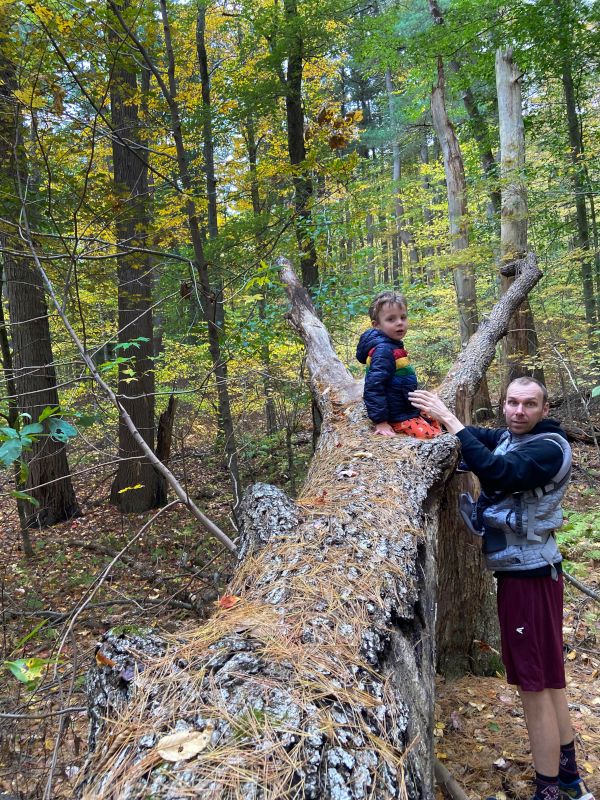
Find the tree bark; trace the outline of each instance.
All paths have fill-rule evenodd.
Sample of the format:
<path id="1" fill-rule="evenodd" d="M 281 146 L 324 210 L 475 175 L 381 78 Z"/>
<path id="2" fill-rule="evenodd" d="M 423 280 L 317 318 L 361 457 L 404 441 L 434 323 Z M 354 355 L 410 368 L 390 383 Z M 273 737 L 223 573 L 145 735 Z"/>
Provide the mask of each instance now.
<path id="1" fill-rule="evenodd" d="M 286 37 L 287 63 L 287 72 L 282 78 L 285 94 L 288 151 L 290 163 L 295 170 L 293 180 L 295 199 L 295 227 L 300 256 L 300 261 L 303 285 L 307 287 L 315 286 L 319 280 L 316 247 L 312 231 L 311 199 L 313 194 L 313 185 L 305 167 L 306 153 L 304 137 L 304 111 L 302 99 L 302 90 L 304 55 L 304 44 L 300 27 L 300 18 L 296 0 L 284 0 L 283 6 L 287 25 Z"/>
<path id="2" fill-rule="evenodd" d="M 154 354 L 154 339 L 152 309 L 152 264 L 149 256 L 141 252 L 123 252 L 117 258 L 118 284 L 118 343 L 123 349 L 118 353 L 129 360 L 118 365 L 118 393 L 121 401 L 149 447 L 154 448 L 155 424 L 154 414 L 155 372 L 152 358 Z M 115 220 L 117 248 L 120 242 L 141 249 L 147 247 L 150 227 L 148 173 L 146 160 L 137 158 L 136 150 L 142 150 L 144 136 L 136 100 L 139 68 L 129 50 L 117 45 L 114 54 L 115 63 L 111 85 L 111 123 L 118 137 L 112 137 L 114 188 L 120 211 Z M 140 513 L 156 506 L 159 478 L 151 463 L 145 458 L 121 418 L 119 422 L 119 466 L 111 488 L 110 501 L 125 513 Z M 118 40 L 113 32 L 108 35 L 114 47 Z M 137 340 L 136 346 L 126 346 L 133 340 Z M 121 9 L 127 14 L 128 1 Z"/>
<path id="3" fill-rule="evenodd" d="M 207 224 L 209 239 L 214 242 L 218 236 L 218 215 L 216 170 L 215 170 L 210 77 L 206 44 L 206 2 L 200 2 L 198 9 L 196 31 L 196 44 L 201 82 L 202 106 L 203 121 L 202 123 L 204 167 L 206 178 L 207 202 Z M 223 436 L 227 464 L 231 479 L 234 497 L 234 508 L 239 503 L 240 480 L 237 447 L 228 387 L 228 364 L 222 353 L 221 340 L 225 332 L 224 288 L 221 276 L 213 283 L 215 326 L 214 336 L 219 348 L 214 350 L 215 375 L 217 386 L 220 430 Z M 165 24 L 167 19 L 165 12 L 164 16 Z"/>
<path id="4" fill-rule="evenodd" d="M 498 102 L 502 189 L 501 232 L 501 262 L 506 264 L 524 256 L 527 251 L 527 228 L 528 224 L 527 191 L 524 175 L 525 155 L 525 144 L 519 69 L 513 61 L 511 48 L 504 50 L 499 49 L 496 54 L 496 78 Z M 544 381 L 543 369 L 537 362 L 538 345 L 534 319 L 528 300 L 526 298 L 514 317 L 504 347 L 505 371 L 503 392 L 511 381 L 523 375 L 532 375 L 539 380 Z M 501 274 L 502 292 L 506 291 L 514 278 Z"/>
<path id="5" fill-rule="evenodd" d="M 304 487 L 296 504 L 276 488 L 258 484 L 247 491 L 240 512 L 239 569 L 209 626 L 180 631 L 169 641 L 116 632 L 105 636 L 88 682 L 92 722 L 90 742 L 92 751 L 76 794 L 78 798 L 175 798 L 187 794 L 224 798 L 233 796 L 364 800 L 396 797 L 408 800 L 430 800 L 433 796 L 433 704 L 436 547 L 443 483 L 456 463 L 456 439 L 448 434 L 426 442 L 406 437 L 389 440 L 374 436 L 361 402 L 362 382 L 354 380 L 334 352 L 326 330 L 316 315 L 309 297 L 286 261 L 282 263 L 282 277 L 292 305 L 289 320 L 306 344 L 313 391 L 324 418 L 322 434 Z M 470 396 L 493 358 L 497 338 L 506 330 L 511 313 L 540 275 L 532 259 L 522 263 L 522 274 L 476 334 L 443 388 L 447 394 L 458 380 Z M 203 734 L 196 758 L 167 763 L 160 754 L 162 737 L 175 731 Z"/>
<path id="6" fill-rule="evenodd" d="M 459 326 L 461 343 L 464 348 L 479 326 L 474 268 L 468 254 L 469 240 L 467 209 L 467 189 L 462 155 L 454 127 L 447 114 L 444 94 L 445 86 L 442 61 L 440 57 L 438 61 L 438 83 L 432 88 L 431 107 L 434 127 L 442 150 L 447 188 L 449 224 L 452 252 L 457 253 L 465 252 L 466 258 L 456 261 L 453 272 L 459 318 Z M 484 378 L 475 399 L 475 409 L 483 412 L 482 416 L 491 414 L 491 405 L 486 381 Z"/>
<path id="7" fill-rule="evenodd" d="M 36 422 L 43 408 L 59 406 L 46 300 L 41 278 L 27 254 L 14 255 L 23 249 L 19 237 L 15 235 L 10 252 L 2 253 L 13 350 L 12 369 L 18 411 Z M 36 507 L 29 503 L 24 507 L 25 517 L 23 521 L 27 527 L 52 525 L 78 515 L 79 511 L 70 475 L 65 444 L 43 435 L 22 455 L 28 467 L 28 475 L 22 487 L 40 504 Z M 0 132 L 3 142 L 0 152 L 0 191 L 3 201 L 3 214 L 16 223 L 20 221 L 21 203 L 28 182 L 27 163 L 23 145 L 21 113 L 13 91 L 17 89 L 15 69 L 0 42 Z M 8 7 L 0 16 L 3 30 L 8 30 Z M 29 204 L 32 210 L 36 208 L 35 200 Z M 12 231 L 6 233 L 3 238 L 14 235 Z"/>
<path id="8" fill-rule="evenodd" d="M 388 101 L 388 107 L 390 122 L 390 132 L 392 148 L 392 178 L 394 201 L 393 212 L 395 224 L 395 233 L 393 237 L 393 255 L 396 275 L 401 276 L 402 258 L 401 249 L 403 243 L 407 248 L 411 264 L 418 262 L 419 258 L 415 245 L 413 235 L 404 226 L 404 207 L 402 202 L 400 182 L 401 178 L 401 155 L 400 146 L 395 129 L 395 109 L 393 81 L 389 67 L 385 73 L 385 82 Z"/>
<path id="9" fill-rule="evenodd" d="M 573 166 L 572 178 L 576 216 L 576 247 L 581 251 L 579 257 L 585 318 L 588 329 L 589 345 L 593 350 L 597 350 L 597 338 L 593 334 L 597 319 L 593 277 L 592 254 L 590 250 L 590 234 L 586 202 L 587 189 L 583 159 L 583 147 L 570 56 L 570 52 L 566 50 L 563 57 L 562 68 L 562 81 L 564 90 L 571 155 Z"/>
<path id="10" fill-rule="evenodd" d="M 487 122 L 480 111 L 471 87 L 467 87 L 462 92 L 463 103 L 471 124 L 471 129 L 479 150 L 481 166 L 490 184 L 489 194 L 490 198 L 490 216 L 496 218 L 500 215 L 501 207 L 501 195 L 498 185 L 498 165 L 491 149 L 491 139 Z M 445 20 L 437 0 L 428 0 L 429 8 L 435 25 L 445 25 Z M 447 64 L 453 73 L 460 72 L 460 63 L 454 59 Z"/>
<path id="11" fill-rule="evenodd" d="M 253 115 L 248 111 L 244 132 L 247 146 L 250 181 L 250 190 L 253 214 L 256 226 L 260 226 L 262 213 L 257 169 L 258 153 L 258 146 Z M 277 416 L 273 393 L 273 385 L 271 377 L 271 364 L 269 341 L 264 336 L 260 351 L 263 373 L 263 389 L 265 401 L 265 414 L 266 430 L 269 435 L 275 433 L 278 428 Z M 257 262 L 263 250 L 263 239 L 260 228 L 256 228 L 255 238 Z M 264 294 L 258 303 L 259 316 L 262 323 L 266 324 L 266 298 Z"/>

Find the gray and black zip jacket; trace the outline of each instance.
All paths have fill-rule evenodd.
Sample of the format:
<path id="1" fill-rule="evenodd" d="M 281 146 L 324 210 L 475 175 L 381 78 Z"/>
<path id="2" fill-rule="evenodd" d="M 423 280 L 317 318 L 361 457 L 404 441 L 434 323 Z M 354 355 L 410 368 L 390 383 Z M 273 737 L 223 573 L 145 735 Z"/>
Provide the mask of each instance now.
<path id="1" fill-rule="evenodd" d="M 516 435 L 504 429 L 487 429 L 468 426 L 457 434 L 462 446 L 462 458 L 482 483 L 482 494 L 477 504 L 478 522 L 484 533 L 483 549 L 487 567 L 500 575 L 509 574 L 521 577 L 555 575 L 562 558 L 552 534 L 562 525 L 561 502 L 567 487 L 571 460 L 571 452 L 564 432 L 555 420 L 543 419 L 528 434 Z M 554 480 L 562 470 L 561 481 Z"/>

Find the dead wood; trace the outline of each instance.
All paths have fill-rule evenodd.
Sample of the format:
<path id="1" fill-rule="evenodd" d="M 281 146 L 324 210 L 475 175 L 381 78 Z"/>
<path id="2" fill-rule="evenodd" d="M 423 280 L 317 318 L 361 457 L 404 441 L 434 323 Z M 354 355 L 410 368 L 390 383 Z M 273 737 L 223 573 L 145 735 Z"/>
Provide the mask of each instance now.
<path id="1" fill-rule="evenodd" d="M 305 342 L 313 392 L 323 416 L 321 437 L 304 486 L 296 503 L 276 488 L 259 483 L 247 490 L 240 508 L 239 568 L 211 620 L 162 639 L 151 633 L 113 631 L 104 638 L 88 686 L 92 723 L 89 759 L 76 796 L 80 798 L 253 798 L 377 799 L 432 800 L 434 787 L 432 733 L 435 653 L 436 544 L 441 496 L 457 457 L 456 438 L 448 434 L 426 442 L 400 436 L 390 439 L 374 436 L 361 402 L 362 388 L 335 355 L 328 334 L 287 262 L 282 263 L 282 276 L 292 303 L 290 320 Z M 506 295 L 502 306 L 506 319 L 493 311 L 477 343 L 468 345 L 445 387 L 446 393 L 462 383 L 471 392 L 493 357 L 494 345 L 512 312 Z M 174 762 L 163 755 L 162 739 L 175 731 L 196 742 L 195 754 Z M 519 305 L 518 288 L 533 285 L 516 279 L 512 298 Z M 474 350 L 478 356 L 475 366 L 468 359 Z"/>

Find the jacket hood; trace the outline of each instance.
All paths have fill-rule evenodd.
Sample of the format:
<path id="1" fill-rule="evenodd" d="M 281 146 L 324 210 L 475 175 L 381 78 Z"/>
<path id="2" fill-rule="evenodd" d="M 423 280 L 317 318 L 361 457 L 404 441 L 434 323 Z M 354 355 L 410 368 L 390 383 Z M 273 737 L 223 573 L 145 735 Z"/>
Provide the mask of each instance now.
<path id="1" fill-rule="evenodd" d="M 371 327 L 361 335 L 357 346 L 356 357 L 360 363 L 365 364 L 369 353 L 373 348 L 380 344 L 388 344 L 394 347 L 402 347 L 404 343 L 400 340 L 394 340 L 384 334 L 377 328 Z"/>

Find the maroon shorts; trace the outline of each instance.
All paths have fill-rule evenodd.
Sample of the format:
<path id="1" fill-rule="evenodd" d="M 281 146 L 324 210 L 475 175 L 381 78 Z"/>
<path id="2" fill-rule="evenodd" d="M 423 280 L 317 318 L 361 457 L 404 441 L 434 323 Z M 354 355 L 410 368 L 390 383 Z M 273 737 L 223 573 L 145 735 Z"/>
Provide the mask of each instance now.
<path id="1" fill-rule="evenodd" d="M 506 669 L 508 683 L 517 685 L 524 691 L 541 691 L 545 689 L 565 689 L 562 624 L 563 620 L 563 578 L 561 574 L 555 582 L 550 576 L 544 577 L 518 578 L 506 575 L 498 577 L 497 598 L 501 637 L 502 659 Z"/>

